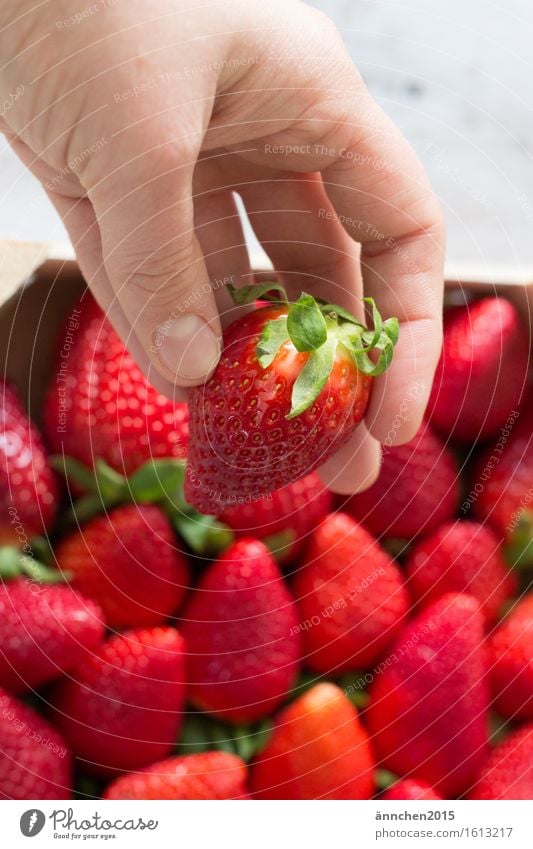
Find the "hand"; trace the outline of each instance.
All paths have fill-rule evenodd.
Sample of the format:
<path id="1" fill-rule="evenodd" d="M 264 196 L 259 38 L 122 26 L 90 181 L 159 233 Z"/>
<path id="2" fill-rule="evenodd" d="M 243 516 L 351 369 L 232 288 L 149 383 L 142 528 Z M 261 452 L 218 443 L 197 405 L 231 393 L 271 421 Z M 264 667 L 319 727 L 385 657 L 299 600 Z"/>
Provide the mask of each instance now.
<path id="1" fill-rule="evenodd" d="M 20 157 L 40 180 L 66 225 L 88 284 L 150 380 L 167 395 L 206 380 L 219 358 L 222 325 L 236 316 L 222 285 L 249 283 L 251 273 L 233 193 L 241 194 L 253 225 L 278 274 L 295 297 L 303 289 L 360 312 L 362 291 L 375 298 L 383 316 L 397 315 L 402 327 L 392 368 L 375 382 L 368 414 L 351 441 L 323 468 L 323 477 L 335 490 L 347 492 L 369 485 L 377 474 L 380 441 L 398 444 L 413 437 L 422 417 L 440 348 L 443 251 L 443 227 L 439 209 L 417 157 L 396 128 L 372 100 L 330 20 L 296 0 L 201 2 L 193 0 L 60 0 L 39 5 L 23 0 L 0 10 L 0 40 L 3 62 L 0 80 L 4 131 Z"/>

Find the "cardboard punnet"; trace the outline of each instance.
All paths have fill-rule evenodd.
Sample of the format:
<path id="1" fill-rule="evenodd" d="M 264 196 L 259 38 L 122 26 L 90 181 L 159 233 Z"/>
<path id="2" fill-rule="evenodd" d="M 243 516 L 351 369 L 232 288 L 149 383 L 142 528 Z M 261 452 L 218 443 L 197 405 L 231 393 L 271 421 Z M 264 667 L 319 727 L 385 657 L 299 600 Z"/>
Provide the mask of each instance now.
<path id="1" fill-rule="evenodd" d="M 86 287 L 69 246 L 40 244 L 0 240 L 0 356 L 3 363 L 3 374 L 15 382 L 32 416 L 37 420 L 56 347 L 58 331 L 68 312 Z M 472 266 L 449 266 L 446 270 L 446 286 L 449 293 L 466 291 L 475 294 L 499 292 L 512 299 L 520 309 L 529 327 L 533 327 L 533 267 Z M 252 262 L 261 276 L 268 271 L 254 262 L 252 255 Z"/>

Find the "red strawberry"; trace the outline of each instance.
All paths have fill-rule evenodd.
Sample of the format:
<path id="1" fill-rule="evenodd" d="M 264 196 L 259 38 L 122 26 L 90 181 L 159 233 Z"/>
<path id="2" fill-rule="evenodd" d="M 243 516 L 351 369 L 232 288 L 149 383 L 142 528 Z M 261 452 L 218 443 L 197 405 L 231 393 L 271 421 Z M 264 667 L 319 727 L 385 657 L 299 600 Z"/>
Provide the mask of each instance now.
<path id="1" fill-rule="evenodd" d="M 341 673 L 349 670 L 365 668 L 375 662 L 395 637 L 409 609 L 409 599 L 400 570 L 370 534 L 346 514 L 336 513 L 327 516 L 312 535 L 303 566 L 294 577 L 293 590 L 297 603 L 306 663 L 310 668 L 321 673 Z"/>
<path id="2" fill-rule="evenodd" d="M 345 509 L 377 536 L 410 538 L 422 532 L 428 532 L 453 517 L 457 509 L 459 494 L 458 470 L 453 455 L 440 440 L 426 425 L 419 432 L 415 438 L 406 444 L 385 449 L 379 478 L 369 489 L 354 496 L 345 504 Z"/>
<path id="3" fill-rule="evenodd" d="M 188 413 L 186 404 L 173 402 L 157 392 L 148 382 L 90 294 L 86 293 L 68 319 L 59 341 L 57 366 L 53 372 L 44 407 L 44 427 L 50 444 L 56 453 L 70 455 L 92 468 L 95 458 L 101 458 L 119 472 L 129 475 L 150 458 L 185 457 L 188 437 Z"/>
<path id="4" fill-rule="evenodd" d="M 177 611 L 185 595 L 189 577 L 187 558 L 178 550 L 170 523 L 162 511 L 156 505 L 126 505 L 115 509 L 105 515 L 94 519 L 61 541 L 56 550 L 57 563 L 62 570 L 70 573 L 72 585 L 100 605 L 110 626 L 115 628 L 148 626 L 157 624 Z"/>
<path id="5" fill-rule="evenodd" d="M 509 424 L 496 444 L 490 446 L 480 456 L 473 469 L 471 494 L 464 504 L 469 506 L 472 502 L 476 516 L 489 523 L 506 537 L 510 537 L 522 521 L 531 528 L 533 524 L 533 494 L 531 488 L 531 482 L 533 478 L 533 405 L 528 405 L 521 414 L 510 419 Z"/>
<path id="6" fill-rule="evenodd" d="M 487 622 L 491 623 L 497 618 L 503 605 L 517 590 L 516 576 L 507 566 L 502 553 L 500 539 L 486 526 L 470 521 L 446 523 L 416 544 L 409 553 L 406 564 L 410 590 L 419 603 L 425 605 L 435 600 L 447 592 L 468 592 L 477 599 Z"/>
<path id="7" fill-rule="evenodd" d="M 429 403 L 430 418 L 433 426 L 443 434 L 463 442 L 471 442 L 494 435 L 505 423 L 509 415 L 518 408 L 527 380 L 529 349 L 528 333 L 513 305 L 506 298 L 486 297 L 466 306 L 449 310 L 445 315 L 443 349 L 436 372 Z"/>
<path id="8" fill-rule="evenodd" d="M 35 799 L 50 800 L 69 799 L 71 795 L 72 778 L 71 771 L 71 756 L 65 742 L 57 730 L 34 711 L 16 699 L 0 690 L 0 799 L 26 800 Z"/>
<path id="9" fill-rule="evenodd" d="M 189 398 L 191 439 L 185 489 L 186 499 L 204 513 L 216 513 L 239 498 L 262 495 L 283 487 L 312 471 L 343 444 L 363 417 L 367 405 L 372 377 L 387 366 L 397 334 L 397 321 L 392 319 L 383 325 L 375 312 L 376 333 L 366 330 L 346 313 L 303 294 L 297 303 L 290 305 L 285 299 L 281 304 L 257 309 L 238 319 L 225 331 L 222 356 L 212 378 L 204 386 L 193 388 Z M 384 349 L 377 365 L 372 362 L 367 352 L 377 345 Z M 250 294 L 248 289 L 235 293 L 241 302 Z"/>
<path id="10" fill-rule="evenodd" d="M 416 801 L 420 800 L 429 801 L 437 801 L 444 798 L 436 793 L 430 785 L 423 781 L 407 778 L 400 780 L 390 787 L 386 792 L 382 794 L 381 799 L 390 801 L 399 800 L 411 800 Z"/>
<path id="11" fill-rule="evenodd" d="M 426 781 L 446 798 L 462 793 L 475 778 L 486 752 L 488 695 L 486 685 L 485 653 L 483 649 L 483 622 L 478 603 L 471 595 L 448 594 L 436 601 L 403 628 L 391 650 L 390 661 L 374 680 L 369 691 L 370 701 L 366 715 L 372 741 L 385 767 L 397 773 Z"/>
<path id="12" fill-rule="evenodd" d="M 322 683 L 315 686 L 293 702 L 280 713 L 270 739 L 263 751 L 252 764 L 250 778 L 251 790 L 257 799 L 369 799 L 374 793 L 373 759 L 367 735 L 358 718 L 357 710 L 338 687 L 330 683 Z"/>
<path id="13" fill-rule="evenodd" d="M 256 540 L 245 538 L 236 542 L 213 563 L 203 575 L 185 610 L 182 630 L 187 648 L 188 695 L 195 705 L 233 722 L 244 722 L 266 716 L 288 694 L 297 673 L 300 656 L 300 638 L 296 632 L 298 619 L 295 607 L 274 560 L 264 545 Z"/>
<path id="14" fill-rule="evenodd" d="M 44 534 L 51 526 L 55 517 L 59 493 L 57 481 L 49 465 L 40 435 L 28 418 L 13 387 L 0 379 L 0 544 L 28 545 L 29 538 Z"/>
<path id="15" fill-rule="evenodd" d="M 279 561 L 286 562 L 297 557 L 305 547 L 311 532 L 318 523 L 331 509 L 333 497 L 321 481 L 317 474 L 314 472 L 274 492 L 256 499 L 244 500 L 228 507 L 219 514 L 219 518 L 233 529 L 239 537 L 251 535 L 268 543 Z"/>
<path id="16" fill-rule="evenodd" d="M 497 710 L 503 717 L 515 719 L 533 719 L 533 595 L 530 594 L 517 604 L 500 625 L 490 640 L 490 677 Z"/>
<path id="17" fill-rule="evenodd" d="M 490 753 L 485 761 L 477 782 L 467 798 L 477 800 L 525 800 L 530 801 L 533 797 L 533 724 L 528 724 L 511 734 Z"/>
<path id="18" fill-rule="evenodd" d="M 247 798 L 248 792 L 246 787 L 247 771 L 245 763 L 234 754 L 218 751 L 211 751 L 203 753 L 171 758 L 155 764 L 139 772 L 123 776 L 114 781 L 105 791 L 103 798 L 117 800 L 222 800 Z"/>
<path id="19" fill-rule="evenodd" d="M 130 631 L 110 638 L 99 652 L 89 657 L 75 675 L 58 683 L 53 694 L 54 719 L 87 772 L 104 775 L 117 770 L 131 771 L 144 767 L 169 754 L 181 726 L 184 697 L 184 666 L 183 639 L 173 627 Z"/>
<path id="20" fill-rule="evenodd" d="M 84 598 L 68 586 L 48 586 L 21 579 L 0 585 L 0 686 L 12 692 L 18 692 L 38 687 L 78 665 L 85 657 L 85 653 L 94 651 L 102 641 L 104 629 L 101 612 L 93 602 Z"/>

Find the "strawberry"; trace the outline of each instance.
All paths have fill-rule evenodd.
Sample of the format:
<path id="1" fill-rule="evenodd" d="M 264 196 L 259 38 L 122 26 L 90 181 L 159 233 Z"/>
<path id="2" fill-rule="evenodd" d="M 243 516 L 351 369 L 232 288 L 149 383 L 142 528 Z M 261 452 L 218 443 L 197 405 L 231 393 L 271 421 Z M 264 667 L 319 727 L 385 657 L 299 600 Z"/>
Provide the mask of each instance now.
<path id="1" fill-rule="evenodd" d="M 470 494 L 464 504 L 465 509 L 472 505 L 476 515 L 483 521 L 488 521 L 512 546 L 510 553 L 513 562 L 533 562 L 533 495 L 531 484 L 533 477 L 533 405 L 529 404 L 520 414 L 510 418 L 497 443 L 487 448 L 479 457 L 473 469 Z"/>
<path id="2" fill-rule="evenodd" d="M 406 567 L 409 589 L 419 604 L 426 605 L 448 592 L 470 593 L 478 600 L 487 623 L 492 623 L 498 616 L 504 603 L 517 592 L 517 582 L 515 574 L 507 567 L 501 547 L 500 539 L 486 526 L 471 521 L 447 522 L 414 545 L 407 558 Z"/>
<path id="3" fill-rule="evenodd" d="M 306 692 L 280 713 L 270 739 L 262 753 L 252 762 L 250 780 L 252 794 L 258 799 L 369 799 L 374 793 L 373 758 L 367 735 L 359 720 L 357 711 L 339 687 L 330 683 L 321 683 Z"/>
<path id="4" fill-rule="evenodd" d="M 490 639 L 490 679 L 496 708 L 501 715 L 507 718 L 533 720 L 533 595 L 530 594 L 517 604 L 502 622 Z"/>
<path id="5" fill-rule="evenodd" d="M 246 722 L 266 716 L 288 693 L 297 674 L 300 656 L 300 636 L 296 633 L 298 620 L 295 607 L 275 562 L 262 542 L 249 538 L 243 538 L 232 545 L 204 573 L 185 610 L 182 630 L 187 648 L 187 664 L 188 696 L 196 706 L 232 722 Z"/>
<path id="6" fill-rule="evenodd" d="M 469 794 L 468 798 L 476 800 L 525 800 L 530 801 L 533 797 L 533 724 L 528 724 L 511 734 L 495 747 L 489 755 L 483 765 L 476 784 Z"/>
<path id="7" fill-rule="evenodd" d="M 483 648 L 483 620 L 478 603 L 471 595 L 449 594 L 441 597 L 405 626 L 391 649 L 390 660 L 372 682 L 369 692 L 370 700 L 366 715 L 372 741 L 385 767 L 399 774 L 426 781 L 446 798 L 462 793 L 472 783 L 486 753 L 488 696 L 486 684 L 486 660 Z"/>
<path id="8" fill-rule="evenodd" d="M 459 494 L 458 469 L 453 455 L 427 425 L 423 425 L 414 439 L 404 445 L 385 448 L 380 474 L 377 480 L 370 488 L 351 497 L 343 508 L 361 522 L 376 536 L 411 538 L 422 532 L 427 533 L 453 517 L 457 509 Z"/>
<path id="9" fill-rule="evenodd" d="M 311 472 L 346 441 L 365 413 L 373 375 L 381 373 L 390 361 L 399 325 L 394 318 L 384 324 L 374 306 L 375 331 L 367 330 L 352 316 L 339 307 L 329 305 L 303 294 L 295 304 L 289 304 L 284 290 L 274 284 L 232 291 L 238 303 L 254 300 L 266 290 L 281 289 L 278 304 L 255 309 L 233 322 L 224 334 L 221 359 L 212 377 L 204 386 L 193 388 L 189 400 L 191 437 L 185 486 L 185 498 L 202 512 L 217 513 L 244 497 L 257 497 L 281 488 Z M 375 349 L 382 353 L 375 364 L 368 353 Z"/>
<path id="10" fill-rule="evenodd" d="M 124 505 L 94 519 L 62 540 L 56 548 L 56 560 L 61 570 L 69 573 L 72 585 L 101 606 L 108 624 L 113 628 L 143 627 L 157 624 L 177 611 L 185 595 L 189 579 L 189 569 L 186 557 L 178 550 L 169 520 L 156 505 Z"/>
<path id="11" fill-rule="evenodd" d="M 185 457 L 188 437 L 188 412 L 186 403 L 174 403 L 156 391 L 148 382 L 88 291 L 72 312 L 59 339 L 57 363 L 52 375 L 44 406 L 44 427 L 50 445 L 57 454 L 70 455 L 91 468 L 96 457 L 103 459 L 115 470 L 129 475 L 150 458 Z"/>
<path id="12" fill-rule="evenodd" d="M 312 535 L 302 567 L 296 574 L 293 583 L 293 593 L 296 597 L 306 663 L 311 669 L 320 673 L 339 673 L 368 666 L 375 662 L 392 641 L 402 624 L 409 608 L 409 601 L 400 570 L 388 555 L 365 529 L 346 514 L 339 512 L 326 517 Z"/>
<path id="13" fill-rule="evenodd" d="M 437 801 L 444 798 L 436 793 L 430 785 L 423 781 L 415 779 L 406 778 L 400 780 L 390 787 L 382 794 L 381 799 L 392 801 L 400 800 L 425 801 Z"/>
<path id="14" fill-rule="evenodd" d="M 115 800 L 222 800 L 247 798 L 248 794 L 246 787 L 247 771 L 245 763 L 234 754 L 217 751 L 210 751 L 203 753 L 174 757 L 152 765 L 139 772 L 123 776 L 111 783 L 104 793 L 103 798 Z"/>
<path id="15" fill-rule="evenodd" d="M 28 545 L 30 537 L 42 535 L 52 526 L 55 517 L 59 495 L 58 482 L 48 463 L 41 436 L 24 411 L 16 391 L 10 384 L 0 379 L 0 544 Z"/>
<path id="16" fill-rule="evenodd" d="M 25 800 L 35 799 L 50 800 L 69 799 L 71 795 L 72 778 L 71 756 L 66 744 L 57 730 L 33 710 L 0 689 L 0 799 Z"/>
<path id="17" fill-rule="evenodd" d="M 150 629 L 129 631 L 110 638 L 99 651 L 87 659 L 74 675 L 57 683 L 53 692 L 54 719 L 87 772 L 104 775 L 120 770 L 130 771 L 144 767 L 169 754 L 181 726 L 184 697 L 184 645 L 180 634 L 172 627 L 160 627 Z"/>
<path id="18" fill-rule="evenodd" d="M 38 687 L 59 676 L 61 672 L 72 670 L 85 659 L 86 652 L 91 652 L 97 649 L 103 639 L 104 628 L 101 611 L 93 602 L 82 597 L 70 587 L 40 585 L 23 578 L 0 585 L 0 686 L 12 692 L 20 692 Z"/>
<path id="19" fill-rule="evenodd" d="M 469 443 L 495 435 L 505 423 L 509 415 L 519 406 L 527 379 L 529 350 L 528 333 L 515 307 L 506 298 L 486 297 L 466 306 L 453 308 L 445 314 L 443 348 L 435 376 L 428 408 L 432 425 L 445 436 L 450 436 L 459 441 Z"/>
<path id="20" fill-rule="evenodd" d="M 263 540 L 274 553 L 278 562 L 286 562 L 294 559 L 301 554 L 307 543 L 311 532 L 318 523 L 331 509 L 333 496 L 321 482 L 318 473 L 314 472 L 262 498 L 245 500 L 228 507 L 219 514 L 219 518 L 235 531 L 238 537 L 253 535 L 256 538 Z"/>

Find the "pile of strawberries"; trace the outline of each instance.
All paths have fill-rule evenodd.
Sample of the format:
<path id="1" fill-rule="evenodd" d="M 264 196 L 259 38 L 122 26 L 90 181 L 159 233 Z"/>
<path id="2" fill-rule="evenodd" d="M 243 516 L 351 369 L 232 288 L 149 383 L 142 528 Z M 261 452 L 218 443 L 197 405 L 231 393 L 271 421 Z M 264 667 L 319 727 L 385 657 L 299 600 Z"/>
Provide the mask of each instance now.
<path id="1" fill-rule="evenodd" d="M 388 365 L 399 330 L 395 321 L 383 322 L 373 306 L 373 330 L 367 330 L 338 308 L 304 296 L 291 308 L 283 298 L 248 313 L 227 331 L 221 363 L 210 383 L 191 392 L 190 409 L 161 396 L 146 380 L 88 292 L 80 302 L 68 360 L 60 341 L 37 432 L 12 384 L 1 384 L 0 488 L 0 799 L 372 799 L 533 799 L 533 594 L 529 594 L 533 556 L 533 406 L 529 386 L 529 334 L 514 305 L 504 298 L 490 297 L 446 308 L 444 346 L 425 422 L 409 445 L 385 445 L 380 476 L 371 488 L 346 500 L 331 494 L 314 469 L 346 439 L 363 416 L 374 377 Z M 254 301 L 257 292 L 240 292 L 240 302 Z"/>

